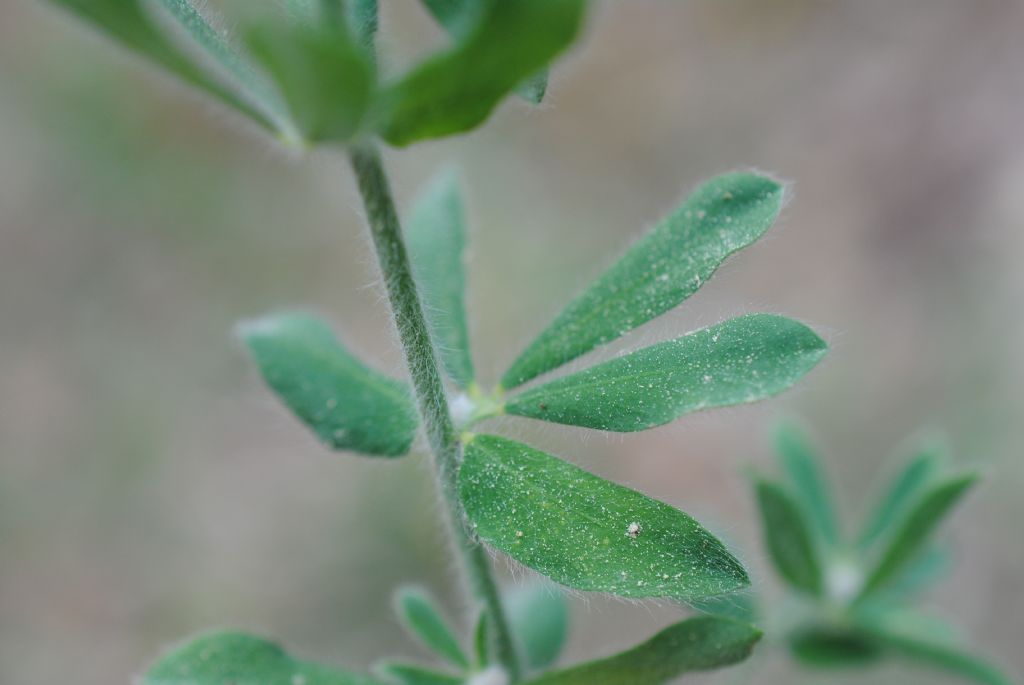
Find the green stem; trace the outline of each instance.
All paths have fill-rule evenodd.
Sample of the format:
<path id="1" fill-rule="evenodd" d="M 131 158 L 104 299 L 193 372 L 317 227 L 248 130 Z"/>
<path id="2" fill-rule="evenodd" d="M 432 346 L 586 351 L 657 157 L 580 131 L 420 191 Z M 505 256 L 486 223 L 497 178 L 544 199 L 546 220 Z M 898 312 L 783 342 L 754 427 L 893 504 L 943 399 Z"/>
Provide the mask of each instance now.
<path id="1" fill-rule="evenodd" d="M 504 667 L 513 683 L 519 681 L 521 669 L 513 640 L 486 552 L 466 531 L 461 503 L 458 496 L 457 480 L 461 446 L 452 422 L 435 352 L 429 333 L 388 182 L 376 147 L 368 144 L 350 150 L 350 161 L 355 173 L 367 215 L 368 224 L 410 374 L 419 409 L 431 448 L 437 484 L 447 508 L 449 529 L 462 558 L 473 594 L 486 608 L 492 624 L 498 662 Z"/>

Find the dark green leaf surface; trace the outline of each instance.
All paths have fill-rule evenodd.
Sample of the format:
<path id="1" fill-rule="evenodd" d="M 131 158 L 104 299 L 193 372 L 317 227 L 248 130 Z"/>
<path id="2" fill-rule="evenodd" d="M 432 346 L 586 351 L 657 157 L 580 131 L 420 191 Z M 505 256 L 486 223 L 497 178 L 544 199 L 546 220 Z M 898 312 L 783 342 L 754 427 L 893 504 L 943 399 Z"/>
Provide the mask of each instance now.
<path id="1" fill-rule="evenodd" d="M 167 12 L 194 41 L 198 49 L 227 72 L 229 76 L 237 81 L 247 96 L 241 97 L 202 69 L 164 33 L 139 0 L 50 0 L 92 24 L 128 48 L 153 61 L 191 85 L 202 90 L 270 130 L 277 130 L 285 123 L 272 120 L 275 112 L 280 114 L 278 105 L 264 83 L 205 20 L 192 4 L 184 0 L 159 0 L 160 4 Z M 259 108 L 252 103 L 259 102 Z"/>
<path id="2" fill-rule="evenodd" d="M 689 619 L 666 628 L 647 641 L 630 650 L 614 656 L 547 674 L 531 681 L 529 685 L 658 685 L 669 681 L 684 673 L 709 670 L 737 663 L 747 658 L 762 634 L 755 627 L 725 618 L 703 616 Z"/>
<path id="3" fill-rule="evenodd" d="M 832 505 L 832 497 L 820 468 L 820 458 L 816 455 L 805 434 L 796 426 L 788 422 L 779 426 L 775 435 L 775 443 L 777 452 L 785 472 L 794 486 L 800 502 L 823 540 L 830 545 L 835 545 L 839 541 L 835 514 Z"/>
<path id="4" fill-rule="evenodd" d="M 356 44 L 346 28 L 338 24 L 323 23 L 319 25 L 278 23 L 257 26 L 248 34 L 248 44 L 253 55 L 263 66 L 276 84 L 288 107 L 297 127 L 307 141 L 346 142 L 356 135 L 374 92 L 374 76 L 364 50 Z"/>
<path id="5" fill-rule="evenodd" d="M 462 669 L 469 668 L 469 662 L 458 642 L 451 632 L 446 622 L 442 617 L 434 601 L 423 591 L 414 587 L 403 587 L 397 592 L 395 599 L 396 609 L 408 631 L 422 642 L 426 647 Z"/>
<path id="6" fill-rule="evenodd" d="M 142 685 L 378 685 L 378 681 L 366 676 L 347 672 L 292 658 L 274 643 L 245 634 L 228 632 L 217 632 L 198 637 L 172 650 L 163 656 L 145 674 L 141 680 Z"/>
<path id="7" fill-rule="evenodd" d="M 375 667 L 375 671 L 381 676 L 392 682 L 402 685 L 461 685 L 465 682 L 462 677 L 440 672 L 427 668 L 415 665 L 395 663 L 384 663 Z"/>
<path id="8" fill-rule="evenodd" d="M 479 0 L 423 0 L 424 5 L 453 38 L 458 39 L 466 35 L 475 25 L 482 15 L 482 10 L 486 9 L 487 3 Z M 527 79 L 516 88 L 516 93 L 525 100 L 533 104 L 538 104 L 542 101 L 547 89 L 548 73 L 545 69 Z"/>
<path id="9" fill-rule="evenodd" d="M 379 456 L 400 456 L 408 451 L 414 438 L 418 422 L 417 413 L 407 386 L 365 366 L 340 345 L 328 326 L 316 317 L 299 313 L 286 313 L 243 324 L 239 329 L 265 380 L 291 410 L 318 435 L 324 443 L 336 449 L 347 449 Z"/>
<path id="10" fill-rule="evenodd" d="M 606 592 L 631 598 L 666 597 L 681 599 L 729 593 L 750 584 L 745 570 L 721 543 L 687 514 L 632 490 L 607 481 L 529 446 L 496 436 L 479 435 L 467 442 L 460 474 L 460 492 L 467 515 L 477 535 L 492 546 L 563 585 L 582 590 Z"/>
<path id="11" fill-rule="evenodd" d="M 904 599 L 920 592 L 928 585 L 940 577 L 948 570 L 950 563 L 950 554 L 943 545 L 932 543 L 917 553 L 915 558 L 907 563 L 902 570 L 895 575 L 891 581 L 887 583 L 884 590 L 887 595 Z"/>
<path id="12" fill-rule="evenodd" d="M 764 480 L 757 480 L 755 484 L 757 499 L 762 519 L 763 535 L 774 565 L 782 577 L 794 587 L 814 595 L 820 595 L 822 587 L 822 571 L 812 538 L 809 525 L 799 507 L 790 494 L 777 484 Z"/>
<path id="13" fill-rule="evenodd" d="M 883 614 L 875 617 L 863 618 L 858 622 L 858 627 L 894 652 L 912 660 L 956 674 L 966 679 L 985 685 L 1011 685 L 1011 680 L 996 667 L 966 651 L 964 647 L 943 633 L 940 626 L 938 631 L 934 620 L 923 617 L 908 621 L 898 614 L 894 615 Z"/>
<path id="14" fill-rule="evenodd" d="M 584 0 L 484 0 L 481 16 L 453 47 L 424 62 L 406 75 L 383 89 L 377 111 L 378 130 L 390 144 L 402 146 L 421 140 L 459 133 L 474 128 L 484 121 L 499 102 L 528 78 L 537 73 L 572 43 L 579 29 L 585 5 Z"/>
<path id="15" fill-rule="evenodd" d="M 568 609 L 566 599 L 560 590 L 549 584 L 536 583 L 511 592 L 506 603 L 508 618 L 513 632 L 517 637 L 528 667 L 537 670 L 547 668 L 557 661 L 565 642 L 568 630 Z"/>
<path id="16" fill-rule="evenodd" d="M 783 189 L 778 183 L 768 178 L 746 173 L 734 173 L 718 177 L 702 185 L 675 211 L 638 242 L 615 264 L 591 286 L 568 305 L 507 370 L 502 379 L 503 388 L 513 388 L 616 338 L 675 307 L 699 289 L 727 257 L 758 239 L 773 223 L 781 207 Z"/>
<path id="17" fill-rule="evenodd" d="M 794 656 L 804 663 L 819 667 L 842 667 L 859 666 L 875 662 L 882 656 L 883 650 L 878 641 L 871 636 L 856 630 L 842 630 L 825 626 L 809 626 L 801 629 L 788 637 L 789 646 Z"/>
<path id="18" fill-rule="evenodd" d="M 889 528 L 895 524 L 922 491 L 937 474 L 942 464 L 944 450 L 936 445 L 929 445 L 918 453 L 895 478 L 891 486 L 872 513 L 858 541 L 863 549 L 878 541 Z"/>
<path id="19" fill-rule="evenodd" d="M 763 313 L 742 317 L 622 356 L 580 372 L 538 386 L 509 399 L 505 409 L 507 413 L 560 423 L 614 431 L 639 431 L 666 423 L 692 411 L 760 400 L 786 390 L 817 364 L 827 351 L 827 345 L 807 326 L 786 318 Z"/>
<path id="20" fill-rule="evenodd" d="M 450 172 L 440 174 L 417 199 L 410 216 L 407 240 L 412 259 L 413 269 L 419 285 L 431 332 L 445 369 L 452 380 L 463 389 L 475 380 L 471 355 L 465 303 L 466 283 L 464 261 L 466 238 L 464 210 L 456 175 Z"/>
<path id="21" fill-rule="evenodd" d="M 926 489 L 887 539 L 887 545 L 880 555 L 877 564 L 869 575 L 863 591 L 866 594 L 884 585 L 909 563 L 928 542 L 928 538 L 944 517 L 977 479 L 977 474 L 967 474 L 941 480 Z"/>

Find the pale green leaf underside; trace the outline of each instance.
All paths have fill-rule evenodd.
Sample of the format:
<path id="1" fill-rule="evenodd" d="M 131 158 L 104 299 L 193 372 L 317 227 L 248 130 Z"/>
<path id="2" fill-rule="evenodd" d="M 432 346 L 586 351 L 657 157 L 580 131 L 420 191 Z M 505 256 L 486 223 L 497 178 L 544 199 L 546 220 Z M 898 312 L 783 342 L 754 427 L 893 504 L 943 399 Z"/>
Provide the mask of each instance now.
<path id="1" fill-rule="evenodd" d="M 565 642 L 568 630 L 568 607 L 563 592 L 548 583 L 537 583 L 511 592 L 506 601 L 506 608 L 512 631 L 517 638 L 528 668 L 537 670 L 546 668 L 557 661 Z"/>
<path id="2" fill-rule="evenodd" d="M 421 590 L 413 587 L 403 587 L 396 594 L 395 601 L 396 609 L 406 629 L 429 649 L 460 668 L 464 669 L 469 667 L 469 661 L 431 597 Z"/>
<path id="3" fill-rule="evenodd" d="M 481 539 L 525 565 L 566 586 L 580 590 L 605 592 L 630 598 L 663 597 L 682 599 L 723 594 L 745 587 L 749 582 L 745 569 L 716 538 L 686 514 L 666 504 L 600 478 L 529 446 L 496 436 L 482 435 L 473 437 L 466 445 L 459 478 L 461 499 L 472 528 Z"/>
<path id="4" fill-rule="evenodd" d="M 822 571 L 808 522 L 792 496 L 777 484 L 764 480 L 756 480 L 755 486 L 758 505 L 761 513 L 763 534 L 772 561 L 781 576 L 794 587 L 814 595 L 820 594 L 822 587 Z"/>
<path id="5" fill-rule="evenodd" d="M 305 24 L 268 24 L 253 27 L 247 37 L 249 49 L 275 82 L 291 113 L 292 118 L 304 139 L 311 142 L 325 141 L 346 142 L 357 134 L 374 92 L 374 75 L 364 50 L 356 44 L 344 26 L 327 23 L 317 26 Z"/>
<path id="6" fill-rule="evenodd" d="M 408 224 L 407 241 L 432 336 L 444 367 L 450 378 L 460 387 L 465 388 L 475 380 L 471 355 L 465 301 L 466 280 L 464 262 L 466 235 L 464 210 L 456 175 L 451 171 L 438 176 L 416 200 Z"/>
<path id="7" fill-rule="evenodd" d="M 241 633 L 217 632 L 198 637 L 162 656 L 145 674 L 141 680 L 142 685 L 259 685 L 379 685 L 378 681 L 368 677 L 293 658 L 272 642 Z"/>
<path id="8" fill-rule="evenodd" d="M 501 100 L 570 45 L 579 30 L 585 5 L 584 0 L 519 0 L 515 2 L 488 0 L 481 16 L 453 47 L 424 62 L 396 81 L 383 87 L 376 111 L 377 129 L 390 144 L 402 146 L 421 140 L 459 133 L 473 128 L 482 123 Z"/>
<path id="9" fill-rule="evenodd" d="M 408 386 L 365 366 L 340 345 L 329 327 L 314 316 L 298 313 L 286 313 L 243 324 L 239 332 L 253 356 L 265 381 L 294 413 L 315 432 L 324 443 L 336 449 L 347 449 L 378 456 L 401 456 L 409 450 L 418 425 L 418 418 Z"/>
<path id="10" fill-rule="evenodd" d="M 819 362 L 828 347 L 813 331 L 801 323 L 776 315 L 756 314 L 742 317 L 628 354 L 526 391 L 508 400 L 505 409 L 507 413 L 560 423 L 612 431 L 640 431 L 672 421 L 689 412 L 761 400 L 788 389 Z"/>
<path id="11" fill-rule="evenodd" d="M 832 497 L 820 467 L 821 461 L 810 444 L 808 438 L 795 424 L 783 423 L 777 427 L 775 435 L 776 450 L 785 472 L 795 487 L 796 495 L 822 539 L 829 545 L 835 545 L 838 541 L 838 529 L 835 513 L 832 506 Z"/>
<path id="12" fill-rule="evenodd" d="M 725 618 L 704 616 L 689 619 L 664 629 L 649 640 L 625 652 L 603 659 L 547 674 L 529 682 L 529 685 L 661 685 L 687 672 L 704 671 L 731 665 L 746 659 L 761 636 L 761 632 L 752 626 Z"/>
<path id="13" fill-rule="evenodd" d="M 944 450 L 936 445 L 929 445 L 921 450 L 895 477 L 890 488 L 874 509 L 861 534 L 859 543 L 862 548 L 866 548 L 878 541 L 891 526 L 895 524 L 922 491 L 939 471 L 943 460 Z"/>
<path id="14" fill-rule="evenodd" d="M 269 130 L 276 131 L 283 127 L 281 106 L 267 86 L 216 30 L 211 27 L 193 5 L 185 0 L 158 0 L 158 4 L 194 43 L 195 47 L 237 82 L 243 94 L 238 94 L 207 73 L 159 26 L 141 0 L 50 0 L 89 22 L 128 48 L 148 58 L 191 85 L 204 91 Z"/>
<path id="15" fill-rule="evenodd" d="M 873 617 L 860 617 L 857 623 L 860 630 L 876 639 L 889 649 L 907 658 L 960 676 L 966 679 L 985 685 L 1010 685 L 1012 681 L 999 669 L 982 659 L 971 654 L 958 642 L 936 630 L 939 625 L 932 619 L 921 616 L 912 616 L 913 621 L 903 620 L 899 614 Z"/>
<path id="16" fill-rule="evenodd" d="M 699 289 L 728 256 L 755 241 L 772 225 L 780 209 L 783 195 L 782 187 L 771 179 L 747 173 L 734 173 L 718 177 L 702 185 L 669 216 L 638 242 L 591 286 L 568 305 L 506 371 L 501 381 L 504 388 L 513 388 L 618 337 L 675 307 Z"/>
<path id="17" fill-rule="evenodd" d="M 866 581 L 863 592 L 868 593 L 884 585 L 895 577 L 907 564 L 915 559 L 918 553 L 928 543 L 929 537 L 941 521 L 977 479 L 977 474 L 970 473 L 941 480 L 926 489 L 894 528 Z"/>

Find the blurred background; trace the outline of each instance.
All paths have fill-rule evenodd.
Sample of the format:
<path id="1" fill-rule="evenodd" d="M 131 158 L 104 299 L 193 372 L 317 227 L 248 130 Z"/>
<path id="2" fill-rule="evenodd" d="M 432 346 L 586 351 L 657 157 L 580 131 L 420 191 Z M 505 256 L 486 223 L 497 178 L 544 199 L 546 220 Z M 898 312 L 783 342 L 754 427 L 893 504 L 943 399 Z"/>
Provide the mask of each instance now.
<path id="1" fill-rule="evenodd" d="M 439 165 L 453 161 L 463 172 L 472 232 L 470 304 L 477 366 L 490 382 L 567 301 L 701 180 L 729 169 L 755 167 L 792 181 L 791 203 L 767 238 L 734 258 L 689 302 L 591 359 L 676 335 L 745 312 L 775 311 L 809 322 L 831 342 L 831 356 L 794 391 L 768 403 L 696 415 L 648 433 L 620 436 L 509 420 L 502 430 L 686 510 L 726 537 L 753 570 L 755 590 L 771 600 L 781 593 L 767 565 L 744 468 L 774 469 L 767 436 L 779 415 L 801 416 L 824 451 L 848 520 L 861 513 L 874 485 L 920 432 L 945 430 L 959 463 L 980 465 L 987 476 L 943 530 L 956 552 L 952 571 L 925 599 L 925 609 L 956 620 L 982 652 L 1014 674 L 1024 672 L 1024 549 L 1020 535 L 1024 458 L 1024 270 L 1024 4 L 1013 0 L 689 0 L 597 2 L 583 40 L 556 69 L 546 103 L 537 110 L 511 99 L 479 132 L 387 155 L 403 207 Z M 349 171 L 340 155 L 293 156 L 45 3 L 15 0 L 0 9 L 0 682 L 126 684 L 164 645 L 205 627 L 236 626 L 278 637 L 304 656 L 360 668 L 391 652 L 420 657 L 387 608 L 395 584 L 421 580 L 463 613 L 423 454 L 390 462 L 329 453 L 266 392 L 231 332 L 237 320 L 296 305 L 327 313 L 348 345 L 382 369 L 403 373 Z M 638 641 L 681 614 L 676 607 L 576 597 L 569 658 L 596 656 Z M 784 651 L 767 644 L 751 663 L 692 682 L 744 683 L 953 682 L 938 674 L 889 665 L 869 674 L 795 671 Z M 398 69 L 444 40 L 415 2 L 384 2 L 382 44 L 387 68 Z M 501 566 L 511 584 L 526 575 Z"/>

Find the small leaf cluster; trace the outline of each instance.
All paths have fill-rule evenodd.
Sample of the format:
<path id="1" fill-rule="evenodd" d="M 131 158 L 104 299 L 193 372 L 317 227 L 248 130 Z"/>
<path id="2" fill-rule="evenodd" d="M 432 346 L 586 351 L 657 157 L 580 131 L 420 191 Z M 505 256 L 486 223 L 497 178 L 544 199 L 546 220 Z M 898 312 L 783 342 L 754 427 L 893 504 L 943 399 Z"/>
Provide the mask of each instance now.
<path id="1" fill-rule="evenodd" d="M 505 682 L 503 673 L 492 666 L 485 614 L 480 614 L 466 650 L 431 596 L 420 588 L 406 587 L 396 592 L 395 607 L 404 628 L 437 662 L 427 665 L 391 660 L 378 663 L 371 676 L 294 658 L 279 646 L 262 638 L 236 632 L 214 632 L 197 637 L 163 655 L 142 677 L 141 685 L 376 685 L 491 685 Z M 726 618 L 703 616 L 675 623 L 641 644 L 613 656 L 531 677 L 525 685 L 658 685 L 684 673 L 719 668 L 745 659 L 761 635 L 754 627 Z M 563 596 L 551 586 L 537 585 L 517 590 L 506 598 L 511 627 L 531 673 L 543 672 L 557 662 L 565 640 L 568 624 L 567 606 Z"/>
<path id="2" fill-rule="evenodd" d="M 379 21 L 376 0 L 293 1 L 288 17 L 252 24 L 244 32 L 238 45 L 187 0 L 50 0 L 91 23 L 122 44 L 289 143 L 303 146 L 320 143 L 353 144 L 376 135 L 397 146 L 469 131 L 484 122 L 501 100 L 514 91 L 533 104 L 541 101 L 546 89 L 548 64 L 574 41 L 583 19 L 586 0 L 422 0 L 426 9 L 446 29 L 450 44 L 398 75 L 381 74 L 373 49 Z"/>
<path id="3" fill-rule="evenodd" d="M 826 352 L 825 343 L 804 324 L 769 313 L 743 316 L 522 389 L 525 384 L 609 342 L 678 305 L 697 290 L 729 255 L 758 239 L 774 222 L 782 203 L 782 188 L 770 178 L 747 173 L 724 174 L 702 185 L 562 311 L 513 362 L 497 387 L 486 392 L 478 385 L 471 353 L 465 295 L 466 220 L 456 176 L 444 172 L 423 192 L 412 209 L 406 239 L 434 345 L 451 383 L 452 405 L 465 443 L 458 475 L 458 493 L 467 522 L 477 537 L 519 562 L 570 588 L 636 598 L 699 599 L 733 592 L 749 584 L 745 569 L 720 541 L 686 513 L 509 438 L 468 432 L 477 423 L 501 414 L 610 431 L 630 432 L 648 429 L 697 410 L 760 400 L 785 390 L 815 366 Z M 410 388 L 359 363 L 331 334 L 327 325 L 308 315 L 285 313 L 244 325 L 240 331 L 269 386 L 329 446 L 387 458 L 405 454 L 413 444 L 418 422 Z"/>
<path id="4" fill-rule="evenodd" d="M 939 525 L 976 481 L 976 472 L 952 470 L 943 447 L 937 442 L 923 443 L 887 486 L 856 534 L 842 531 L 819 458 L 803 432 L 789 422 L 779 427 L 775 443 L 785 481 L 756 477 L 754 486 L 766 547 L 777 574 L 802 601 L 803 609 L 787 637 L 792 654 L 803 662 L 821 667 L 865 665 L 887 657 L 901 657 L 934 666 L 986 685 L 1004 685 L 1010 682 L 999 670 L 970 653 L 953 629 L 913 608 L 915 598 L 946 568 L 948 554 L 934 538 Z"/>

